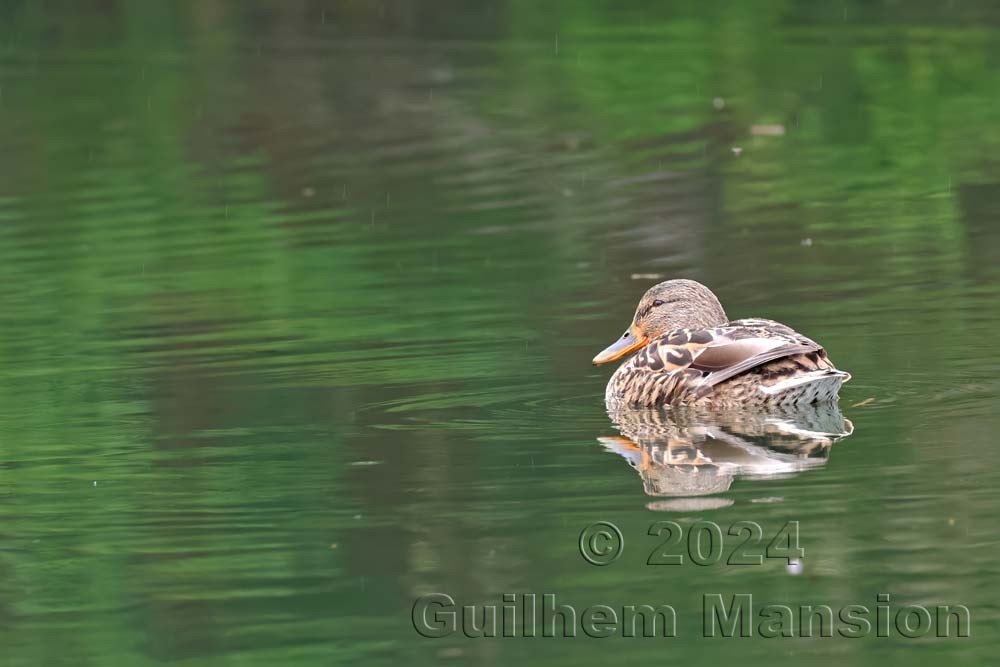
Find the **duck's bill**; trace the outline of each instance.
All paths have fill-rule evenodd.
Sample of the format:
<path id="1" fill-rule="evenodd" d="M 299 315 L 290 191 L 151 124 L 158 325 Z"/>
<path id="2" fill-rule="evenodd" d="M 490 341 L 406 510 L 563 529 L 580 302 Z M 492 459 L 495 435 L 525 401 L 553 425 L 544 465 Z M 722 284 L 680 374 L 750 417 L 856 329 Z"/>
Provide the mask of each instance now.
<path id="1" fill-rule="evenodd" d="M 613 361 L 633 352 L 645 346 L 648 342 L 648 338 L 637 331 L 634 325 L 616 341 L 594 357 L 593 364 L 598 365 Z"/>

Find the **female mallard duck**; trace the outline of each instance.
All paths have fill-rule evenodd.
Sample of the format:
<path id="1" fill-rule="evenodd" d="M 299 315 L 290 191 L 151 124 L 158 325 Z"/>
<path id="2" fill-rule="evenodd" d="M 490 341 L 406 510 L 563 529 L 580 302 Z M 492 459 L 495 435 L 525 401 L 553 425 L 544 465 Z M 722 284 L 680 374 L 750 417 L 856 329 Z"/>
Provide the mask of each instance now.
<path id="1" fill-rule="evenodd" d="M 778 322 L 764 319 L 743 319 L 730 322 L 716 296 L 705 285 L 689 280 L 669 280 L 648 289 L 640 301 L 629 329 L 616 341 L 593 359 L 595 366 L 635 353 L 611 376 L 605 392 L 608 403 L 626 403 L 645 406 L 665 405 L 738 406 L 789 406 L 836 400 L 841 384 L 851 378 L 850 374 L 836 369 L 820 345 Z"/>

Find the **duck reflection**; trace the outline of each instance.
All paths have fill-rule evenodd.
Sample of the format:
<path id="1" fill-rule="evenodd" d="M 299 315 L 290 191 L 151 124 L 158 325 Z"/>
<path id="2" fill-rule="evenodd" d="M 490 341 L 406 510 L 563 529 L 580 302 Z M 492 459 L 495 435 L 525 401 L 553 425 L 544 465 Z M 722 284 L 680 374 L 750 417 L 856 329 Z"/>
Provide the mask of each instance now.
<path id="1" fill-rule="evenodd" d="M 854 432 L 852 423 L 845 419 L 836 405 L 815 405 L 780 411 L 712 412 L 689 408 L 638 408 L 608 404 L 608 413 L 621 436 L 597 438 L 604 447 L 622 456 L 639 472 L 646 495 L 676 499 L 649 503 L 649 509 L 688 511 L 732 505 L 732 499 L 704 497 L 727 491 L 735 478 L 765 479 L 783 477 L 826 463 L 832 444 Z"/>

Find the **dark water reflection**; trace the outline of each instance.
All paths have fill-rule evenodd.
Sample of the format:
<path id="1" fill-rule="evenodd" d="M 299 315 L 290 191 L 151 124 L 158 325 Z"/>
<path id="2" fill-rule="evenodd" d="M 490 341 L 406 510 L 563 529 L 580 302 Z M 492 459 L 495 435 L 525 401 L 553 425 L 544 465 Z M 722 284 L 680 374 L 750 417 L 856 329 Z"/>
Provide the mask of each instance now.
<path id="1" fill-rule="evenodd" d="M 776 650 L 809 664 L 992 664 L 999 622 L 996 434 L 1000 399 L 1000 15 L 993 3 L 35 2 L 0 6 L 0 660 L 4 664 L 588 664 L 626 655 L 627 662 L 728 660 L 770 665 Z M 692 506 L 670 516 L 679 523 L 757 521 L 767 534 L 799 520 L 806 552 L 800 577 L 773 560 L 759 567 L 646 567 L 649 523 L 660 517 L 632 473 L 594 441 L 623 435 L 643 449 L 643 439 L 617 431 L 601 403 L 608 374 L 589 360 L 630 315 L 639 294 L 659 276 L 686 276 L 709 283 L 733 317 L 769 316 L 823 342 L 838 365 L 852 373 L 841 408 L 854 434 L 829 448 L 829 461 L 798 474 L 747 480 L 737 472 L 714 510 Z M 505 592 L 552 592 L 574 605 L 670 603 L 679 613 L 678 639 L 662 642 L 420 639 L 409 626 L 414 597 L 447 591 L 464 604 L 494 602 Z M 716 590 L 752 593 L 766 603 L 872 605 L 876 593 L 892 594 L 893 604 L 965 604 L 974 612 L 974 640 L 709 641 L 700 636 L 700 595 Z M 714 423 L 708 432 L 679 428 L 705 459 L 751 440 L 746 452 L 787 466 L 824 461 L 775 446 L 785 435 Z M 622 559 L 597 569 L 577 550 L 580 529 L 597 520 L 615 521 L 628 542 Z M 761 136 L 753 126 L 783 125 L 783 136 Z"/>

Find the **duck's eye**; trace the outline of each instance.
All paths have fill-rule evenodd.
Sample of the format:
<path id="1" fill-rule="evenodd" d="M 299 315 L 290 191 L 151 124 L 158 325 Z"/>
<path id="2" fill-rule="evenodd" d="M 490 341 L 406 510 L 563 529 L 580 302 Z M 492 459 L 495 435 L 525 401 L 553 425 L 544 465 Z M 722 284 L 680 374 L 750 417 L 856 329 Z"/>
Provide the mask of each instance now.
<path id="1" fill-rule="evenodd" d="M 659 299 L 657 299 L 652 302 L 653 307 L 657 307 L 663 305 L 664 303 L 665 302 Z"/>

